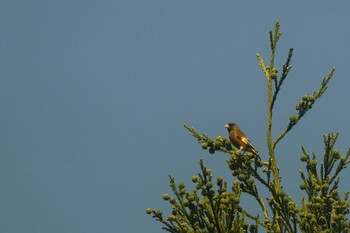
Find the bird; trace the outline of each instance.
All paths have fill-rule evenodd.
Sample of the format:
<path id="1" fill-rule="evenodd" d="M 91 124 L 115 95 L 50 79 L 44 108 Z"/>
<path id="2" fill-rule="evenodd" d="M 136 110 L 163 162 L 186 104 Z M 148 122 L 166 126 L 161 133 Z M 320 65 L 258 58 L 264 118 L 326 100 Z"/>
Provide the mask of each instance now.
<path id="1" fill-rule="evenodd" d="M 228 123 L 224 126 L 226 127 L 229 133 L 229 138 L 233 146 L 237 148 L 238 149 L 237 153 L 240 153 L 240 151 L 247 151 L 252 153 L 258 156 L 258 151 L 252 144 L 249 139 L 240 129 L 235 123 Z"/>

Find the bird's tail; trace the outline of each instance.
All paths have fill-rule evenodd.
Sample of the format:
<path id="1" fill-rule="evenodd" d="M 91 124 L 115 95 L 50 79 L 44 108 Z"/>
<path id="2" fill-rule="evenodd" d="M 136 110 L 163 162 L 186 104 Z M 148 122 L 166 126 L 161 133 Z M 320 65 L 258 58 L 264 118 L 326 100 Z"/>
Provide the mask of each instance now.
<path id="1" fill-rule="evenodd" d="M 256 155 L 259 156 L 258 154 L 258 150 L 253 147 L 251 147 L 251 152 Z"/>

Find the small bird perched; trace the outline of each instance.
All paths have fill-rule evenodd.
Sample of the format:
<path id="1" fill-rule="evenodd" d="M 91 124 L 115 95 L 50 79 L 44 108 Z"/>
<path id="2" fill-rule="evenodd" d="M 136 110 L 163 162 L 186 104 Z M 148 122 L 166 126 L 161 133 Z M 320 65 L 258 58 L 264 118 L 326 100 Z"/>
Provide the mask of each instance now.
<path id="1" fill-rule="evenodd" d="M 240 129 L 235 123 L 229 123 L 225 125 L 229 133 L 229 138 L 232 144 L 238 149 L 238 153 L 242 150 L 251 152 L 256 155 L 259 156 L 258 154 L 258 150 L 253 146 L 249 139 Z"/>

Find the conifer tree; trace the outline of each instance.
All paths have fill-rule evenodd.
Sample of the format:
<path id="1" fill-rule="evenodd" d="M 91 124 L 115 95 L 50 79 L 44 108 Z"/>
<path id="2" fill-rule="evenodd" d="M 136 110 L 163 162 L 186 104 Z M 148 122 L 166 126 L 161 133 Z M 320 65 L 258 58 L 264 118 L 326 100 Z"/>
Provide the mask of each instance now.
<path id="1" fill-rule="evenodd" d="M 276 22 L 273 30 L 269 32 L 271 54 L 267 66 L 261 56 L 257 54 L 258 63 L 266 78 L 267 86 L 267 110 L 266 141 L 268 150 L 267 161 L 260 160 L 255 154 L 249 152 L 243 155 L 232 146 L 229 138 L 218 136 L 213 139 L 186 124 L 184 126 L 200 144 L 202 148 L 212 154 L 218 152 L 227 153 L 231 156 L 226 162 L 233 176 L 233 181 L 227 182 L 221 177 L 213 178 L 210 170 L 204 164 L 203 160 L 200 160 L 200 172 L 191 178 L 195 188 L 190 190 L 182 183 L 176 184 L 174 177 L 170 175 L 170 186 L 174 195 L 164 194 L 162 198 L 171 205 L 172 213 L 165 218 L 160 210 L 149 208 L 145 211 L 156 220 L 162 222 L 164 230 L 174 233 L 194 232 L 203 233 L 222 233 L 249 232 L 253 233 L 261 231 L 266 232 L 350 232 L 348 191 L 342 196 L 339 192 L 340 174 L 350 162 L 350 148 L 343 156 L 334 146 L 338 136 L 337 132 L 324 135 L 324 150 L 323 159 L 317 161 L 315 153 L 311 154 L 302 146 L 300 159 L 305 165 L 305 170 L 300 170 L 301 183 L 300 188 L 304 193 L 304 197 L 293 197 L 284 191 L 277 161 L 279 157 L 275 150 L 276 146 L 297 124 L 314 105 L 325 92 L 334 72 L 334 68 L 324 77 L 319 88 L 310 94 L 302 96 L 300 100 L 296 105 L 296 113 L 290 117 L 287 125 L 275 139 L 272 135 L 273 112 L 277 98 L 283 84 L 292 68 L 291 63 L 293 48 L 289 49 L 288 55 L 279 75 L 278 70 L 275 66 L 275 57 L 276 47 L 281 35 L 279 22 Z M 254 198 L 259 213 L 251 213 L 245 209 L 245 203 L 241 202 L 241 195 L 248 195 Z M 267 193 L 264 197 L 262 193 Z"/>

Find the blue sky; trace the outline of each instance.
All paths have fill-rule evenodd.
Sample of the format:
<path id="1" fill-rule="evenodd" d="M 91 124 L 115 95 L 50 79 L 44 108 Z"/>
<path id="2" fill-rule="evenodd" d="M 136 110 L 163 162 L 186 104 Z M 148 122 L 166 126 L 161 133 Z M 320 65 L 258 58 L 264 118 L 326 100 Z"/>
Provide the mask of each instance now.
<path id="1" fill-rule="evenodd" d="M 231 180 L 225 161 L 227 154 L 208 155 L 183 128 L 183 123 L 187 123 L 211 137 L 228 134 L 223 124 L 232 121 L 238 123 L 266 159 L 265 125 L 266 119 L 266 83 L 256 61 L 257 51 L 268 61 L 269 51 L 268 30 L 272 28 L 276 20 L 280 20 L 282 36 L 278 47 L 276 64 L 280 70 L 289 48 L 294 47 L 293 68 L 276 104 L 273 129 L 274 137 L 287 125 L 289 116 L 295 113 L 295 105 L 303 94 L 307 94 L 318 88 L 323 77 L 335 66 L 336 71 L 327 91 L 315 106 L 277 148 L 283 183 L 287 192 L 300 200 L 298 169 L 304 167 L 299 160 L 301 145 L 321 156 L 323 150 L 322 135 L 328 132 L 340 132 L 337 148 L 343 153 L 350 146 L 349 109 L 350 26 L 349 2 L 344 1 L 332 4 L 328 1 L 309 2 L 298 1 L 288 4 L 275 1 L 258 1 L 246 3 L 231 1 L 91 1 L 5 1 L 0 2 L 0 128 L 0 232 L 13 233 L 24 232 L 29 233 L 48 232 L 52 233 L 135 232 L 161 232 L 161 226 L 144 213 L 147 207 L 158 208 L 168 211 L 169 207 L 162 199 L 162 194 L 169 191 L 168 173 L 191 187 L 191 177 L 199 171 L 199 159 L 203 158 L 215 175 Z M 349 190 L 349 172 L 343 174 L 343 190 Z M 247 198 L 247 208 L 254 209 Z"/>

